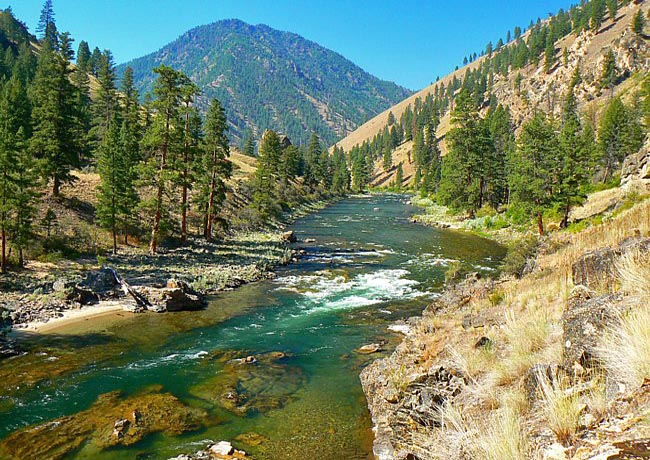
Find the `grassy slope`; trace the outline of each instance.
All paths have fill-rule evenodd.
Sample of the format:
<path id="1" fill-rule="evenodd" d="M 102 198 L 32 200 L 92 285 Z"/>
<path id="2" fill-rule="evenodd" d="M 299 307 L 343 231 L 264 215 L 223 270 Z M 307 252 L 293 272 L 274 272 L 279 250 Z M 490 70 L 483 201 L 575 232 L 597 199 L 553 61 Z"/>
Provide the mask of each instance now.
<path id="1" fill-rule="evenodd" d="M 604 50 L 613 45 L 624 32 L 629 31 L 632 18 L 639 8 L 647 14 L 650 9 L 648 2 L 644 2 L 639 5 L 631 4 L 620 9 L 615 22 L 607 19 L 596 36 L 590 33 L 577 37 L 572 34 L 556 42 L 556 55 L 559 62 L 562 58 L 562 49 L 567 48 L 570 54 L 569 69 L 558 64 L 548 76 L 543 70 L 543 58 L 538 66 L 530 64 L 520 71 L 523 78 L 521 94 L 526 94 L 528 101 L 514 90 L 515 71 L 507 77 L 499 77 L 495 79 L 494 91 L 500 103 L 507 105 L 511 110 L 514 122 L 517 127 L 533 112 L 532 108 L 538 105 L 548 111 L 547 92 L 554 93 L 553 111 L 558 114 L 561 107 L 561 94 L 572 75 L 574 63 L 580 60 L 583 77 L 592 78 L 598 74 Z M 386 126 L 389 112 L 392 112 L 398 120 L 408 105 L 413 104 L 416 98 L 424 99 L 428 95 L 433 93 L 437 84 L 449 85 L 453 78 L 462 79 L 466 71 L 477 69 L 486 58 L 482 57 L 443 78 L 437 83 L 427 87 L 368 121 L 337 144 L 347 151 L 366 140 L 370 140 Z M 601 93 L 592 86 L 585 84 L 577 94 L 581 110 L 597 114 L 610 96 L 608 92 Z M 407 141 L 393 153 L 393 164 L 403 163 L 404 175 L 404 184 L 408 185 L 414 176 L 414 170 L 408 159 L 408 153 L 412 148 L 412 141 Z M 383 171 L 382 158 L 375 163 L 374 177 L 371 186 L 386 186 L 395 179 L 396 167 L 388 172 Z M 450 116 L 448 112 L 442 117 L 437 133 L 443 155 L 446 153 L 445 136 L 451 126 Z M 638 79 L 625 79 L 616 88 L 614 93 L 623 95 L 630 94 L 639 86 Z M 522 38 L 527 39 L 528 33 L 524 33 Z"/>
<path id="2" fill-rule="evenodd" d="M 646 199 L 627 210 L 604 217 L 603 223 L 577 233 L 557 232 L 546 239 L 537 258 L 537 269 L 521 279 L 502 279 L 497 284 L 487 283 L 472 293 L 467 302 L 439 309 L 436 305 L 427 310 L 414 332 L 381 367 L 397 388 L 405 388 L 412 377 L 441 365 L 465 375 L 467 385 L 451 406 L 442 409 L 447 422 L 444 428 L 414 428 L 406 442 L 425 459 L 458 458 L 461 449 L 472 458 L 500 460 L 542 458 L 542 452 L 561 440 L 565 445 L 552 447 L 566 453 L 566 458 L 588 459 L 610 442 L 650 437 L 650 398 L 631 385 L 617 399 L 607 399 L 603 376 L 617 373 L 627 355 L 639 355 L 627 342 L 640 343 L 641 360 L 650 362 L 650 354 L 646 348 L 650 332 L 648 320 L 647 296 L 650 291 L 650 266 L 645 255 L 635 263 L 632 277 L 622 272 L 608 286 L 608 291 L 618 291 L 643 319 L 625 327 L 623 351 L 611 356 L 601 375 L 583 375 L 582 381 L 560 387 L 548 386 L 540 402 L 531 407 L 526 400 L 524 381 L 527 372 L 535 364 L 560 363 L 564 344 L 562 336 L 562 316 L 573 289 L 571 265 L 587 252 L 618 244 L 628 237 L 639 235 L 650 237 L 650 200 Z M 473 345 L 482 337 L 488 337 L 495 344 L 489 349 L 477 348 Z M 578 422 L 589 412 L 595 419 L 589 427 L 581 429 Z M 631 396 L 638 404 L 631 406 L 625 404 Z M 467 328 L 468 321 L 476 326 Z"/>

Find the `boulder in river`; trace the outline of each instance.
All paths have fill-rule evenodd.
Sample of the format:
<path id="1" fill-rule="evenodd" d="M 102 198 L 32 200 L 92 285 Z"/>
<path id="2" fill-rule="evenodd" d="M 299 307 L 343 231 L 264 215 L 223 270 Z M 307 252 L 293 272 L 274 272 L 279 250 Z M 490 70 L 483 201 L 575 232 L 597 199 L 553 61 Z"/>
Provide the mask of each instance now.
<path id="1" fill-rule="evenodd" d="M 295 234 L 295 232 L 290 230 L 291 231 L 287 231 L 282 234 L 281 238 L 282 242 L 293 243 L 297 242 L 297 238 Z"/>
<path id="2" fill-rule="evenodd" d="M 383 350 L 381 344 L 377 343 L 373 343 L 371 344 L 364 345 L 357 349 L 356 351 L 361 354 L 371 354 L 376 353 Z"/>

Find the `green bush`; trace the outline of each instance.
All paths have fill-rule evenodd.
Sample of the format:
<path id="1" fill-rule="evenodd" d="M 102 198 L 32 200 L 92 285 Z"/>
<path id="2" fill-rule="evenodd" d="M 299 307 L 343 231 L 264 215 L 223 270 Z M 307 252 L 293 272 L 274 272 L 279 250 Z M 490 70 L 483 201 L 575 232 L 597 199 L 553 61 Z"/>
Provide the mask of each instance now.
<path id="1" fill-rule="evenodd" d="M 449 265 L 445 273 L 445 279 L 446 283 L 457 281 L 460 277 L 461 271 L 461 265 L 460 261 L 452 261 Z"/>
<path id="2" fill-rule="evenodd" d="M 503 262 L 502 271 L 507 274 L 512 275 L 518 278 L 524 274 L 529 266 L 529 261 L 535 258 L 539 245 L 539 241 L 538 237 L 532 234 L 528 234 L 509 244 L 507 254 Z"/>

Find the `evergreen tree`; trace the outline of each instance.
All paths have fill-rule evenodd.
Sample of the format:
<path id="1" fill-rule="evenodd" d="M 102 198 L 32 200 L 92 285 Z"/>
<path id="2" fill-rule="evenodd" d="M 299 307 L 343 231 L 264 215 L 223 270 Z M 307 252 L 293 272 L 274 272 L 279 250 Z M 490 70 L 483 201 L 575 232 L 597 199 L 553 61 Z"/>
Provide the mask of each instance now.
<path id="1" fill-rule="evenodd" d="M 613 51 L 610 49 L 606 54 L 602 64 L 602 67 L 600 81 L 600 88 L 608 88 L 611 90 L 611 94 L 613 97 L 613 89 L 617 81 L 618 75 L 618 69 L 616 65 L 615 57 Z"/>
<path id="2" fill-rule="evenodd" d="M 257 211 L 262 222 L 267 223 L 272 217 L 276 217 L 280 212 L 275 203 L 275 186 L 278 178 L 277 169 L 280 163 L 281 151 L 281 147 L 279 138 L 275 132 L 271 130 L 266 130 L 263 135 L 260 143 L 257 168 L 255 178 L 253 201 L 252 205 Z M 321 153 L 317 152 L 316 161 Z"/>
<path id="3" fill-rule="evenodd" d="M 611 100 L 609 104 L 607 105 L 601 118 L 598 130 L 598 145 L 601 156 L 601 161 L 605 169 L 604 172 L 603 182 L 607 182 L 613 174 L 614 169 L 622 163 L 626 156 L 639 150 L 643 142 L 643 130 L 638 120 L 632 110 L 626 107 L 618 97 Z"/>
<path id="4" fill-rule="evenodd" d="M 350 173 L 348 169 L 345 154 L 342 148 L 335 148 L 332 157 L 333 178 L 332 179 L 332 192 L 341 195 L 346 193 L 350 187 Z"/>
<path id="5" fill-rule="evenodd" d="M 552 68 L 555 63 L 555 48 L 552 39 L 548 36 L 545 51 L 544 71 L 549 74 Z"/>
<path id="6" fill-rule="evenodd" d="M 582 197 L 581 186 L 586 182 L 588 170 L 590 151 L 586 150 L 591 146 L 585 143 L 586 139 L 582 132 L 582 126 L 578 112 L 576 99 L 574 94 L 573 87 L 570 87 L 563 108 L 562 125 L 559 138 L 561 164 L 559 166 L 559 188 L 557 197 L 564 214 L 561 225 L 564 229 L 568 224 L 569 213 L 573 205 L 577 204 Z"/>
<path id="7" fill-rule="evenodd" d="M 9 233 L 12 235 L 13 243 L 20 252 L 19 262 L 22 266 L 22 250 L 25 246 L 31 234 L 31 222 L 33 218 L 37 184 L 35 167 L 31 155 L 28 155 L 24 127 L 28 122 L 28 114 L 22 108 L 27 104 L 25 90 L 19 79 L 14 76 L 5 84 L 0 93 L 0 238 L 1 242 L 0 257 L 0 272 L 6 272 L 7 268 L 6 250 Z"/>
<path id="8" fill-rule="evenodd" d="M 77 54 L 76 62 L 78 69 L 82 72 L 86 73 L 90 73 L 92 70 L 91 56 L 92 57 L 88 43 L 82 39 L 79 43 Z"/>
<path id="9" fill-rule="evenodd" d="M 58 36 L 55 23 L 55 15 L 52 3 L 52 0 L 45 0 L 41 12 L 38 24 L 36 30 L 42 40 L 46 40 L 50 42 L 50 45 L 54 47 L 57 41 Z"/>
<path id="10" fill-rule="evenodd" d="M 634 33 L 640 36 L 644 34 L 643 33 L 645 25 L 645 18 L 644 18 L 642 10 L 641 9 L 634 15 L 632 23 L 632 29 Z"/>
<path id="11" fill-rule="evenodd" d="M 109 50 L 105 50 L 102 54 L 98 64 L 97 75 L 98 86 L 95 99 L 93 106 L 93 134 L 97 143 L 102 142 L 111 123 L 115 118 L 117 114 L 118 106 L 115 65 L 114 64 L 112 54 Z M 117 118 L 115 121 L 120 122 Z"/>
<path id="12" fill-rule="evenodd" d="M 533 118 L 524 124 L 518 140 L 517 148 L 513 160 L 513 168 L 509 182 L 511 186 L 513 198 L 516 202 L 526 205 L 537 218 L 538 230 L 541 236 L 545 233 L 542 214 L 546 206 L 552 201 L 555 182 L 554 173 L 559 144 L 553 123 L 540 113 L 536 113 Z"/>
<path id="13" fill-rule="evenodd" d="M 168 210 L 162 206 L 169 183 L 175 176 L 173 156 L 177 154 L 179 149 L 179 135 L 183 132 L 182 125 L 179 115 L 182 93 L 182 87 L 188 77 L 166 65 L 161 65 L 153 70 L 158 75 L 154 90 L 156 98 L 152 105 L 156 113 L 144 139 L 149 155 L 143 169 L 143 179 L 156 190 L 151 204 L 152 226 L 149 250 L 151 254 L 156 254 L 163 221 L 163 212 Z"/>
<path id="14" fill-rule="evenodd" d="M 204 235 L 209 241 L 212 237 L 212 226 L 218 213 L 217 209 L 226 197 L 226 188 L 225 181 L 232 175 L 232 164 L 228 159 L 230 152 L 227 135 L 228 125 L 224 108 L 218 100 L 214 99 L 210 105 L 204 124 L 205 140 L 203 145 L 205 154 L 203 164 L 205 173 L 200 177 L 204 178 L 203 183 L 208 186 L 203 188 L 207 193 L 202 194 L 208 198 L 201 209 L 205 209 L 204 228 Z"/>
<path id="15" fill-rule="evenodd" d="M 246 155 L 251 157 L 255 157 L 255 143 L 251 132 L 246 138 L 244 145 L 243 152 Z"/>
<path id="16" fill-rule="evenodd" d="M 402 189 L 403 179 L 403 167 L 402 162 L 400 162 L 397 167 L 396 173 L 395 184 L 396 188 L 398 191 Z"/>
<path id="17" fill-rule="evenodd" d="M 123 158 L 126 168 L 126 175 L 121 179 L 125 182 L 123 186 L 127 192 L 125 196 L 127 201 L 122 204 L 125 214 L 122 222 L 123 226 L 124 244 L 128 245 L 129 226 L 135 224 L 134 211 L 139 202 L 139 198 L 135 186 L 138 176 L 137 166 L 141 158 L 140 143 L 142 139 L 142 127 L 140 121 L 140 108 L 138 100 L 138 92 L 134 85 L 132 68 L 126 67 L 121 83 L 120 90 L 123 97 L 123 107 L 121 111 L 122 124 L 120 130 L 120 141 L 123 152 Z"/>
<path id="18" fill-rule="evenodd" d="M 39 54 L 36 74 L 30 89 L 30 94 L 33 107 L 32 116 L 33 134 L 29 142 L 30 150 L 36 157 L 41 159 L 44 177 L 52 181 L 52 192 L 55 197 L 59 195 L 61 185 L 74 179 L 70 172 L 72 168 L 78 165 L 79 151 L 76 126 L 75 89 L 70 80 L 71 69 L 69 61 L 65 53 L 61 54 L 57 53 L 51 48 L 49 41 L 45 41 Z"/>
<path id="19" fill-rule="evenodd" d="M 126 196 L 129 192 L 125 187 L 126 183 L 124 179 L 129 177 L 128 161 L 125 161 L 123 146 L 120 141 L 120 135 L 118 121 L 114 115 L 98 148 L 97 163 L 97 168 L 101 181 L 98 187 L 98 193 L 97 216 L 101 225 L 112 232 L 112 253 L 117 255 L 117 239 L 118 227 L 128 211 L 125 206 L 131 196 Z"/>
<path id="20" fill-rule="evenodd" d="M 197 108 L 193 106 L 195 99 L 199 94 L 200 90 L 195 84 L 188 80 L 184 84 L 182 90 L 182 115 L 184 119 L 183 140 L 183 145 L 179 181 L 182 189 L 181 196 L 181 240 L 184 244 L 187 240 L 187 214 L 189 207 L 189 201 L 188 192 L 192 187 L 194 180 L 194 175 L 191 170 L 191 166 L 198 155 L 201 133 L 201 119 Z"/>
<path id="21" fill-rule="evenodd" d="M 616 0 L 607 0 L 607 8 L 609 15 L 610 19 L 615 20 L 616 20 L 616 16 L 618 11 L 618 1 Z"/>

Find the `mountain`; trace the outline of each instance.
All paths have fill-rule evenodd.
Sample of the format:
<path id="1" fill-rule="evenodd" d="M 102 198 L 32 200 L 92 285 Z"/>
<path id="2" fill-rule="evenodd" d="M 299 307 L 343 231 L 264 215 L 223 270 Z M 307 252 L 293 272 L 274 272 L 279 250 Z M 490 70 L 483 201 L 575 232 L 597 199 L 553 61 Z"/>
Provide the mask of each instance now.
<path id="1" fill-rule="evenodd" d="M 449 101 L 453 98 L 448 94 L 457 94 L 468 75 L 472 81 L 483 78 L 489 82 L 482 101 L 482 115 L 488 111 L 490 97 L 509 108 L 516 131 L 537 109 L 560 116 L 564 98 L 577 66 L 582 77 L 575 91 L 580 110 L 596 120 L 613 94 L 629 98 L 638 90 L 642 82 L 638 74 L 649 71 L 650 43 L 647 35 L 636 35 L 632 29 L 633 16 L 640 10 L 645 17 L 650 13 L 649 2 L 630 2 L 621 6 L 613 19 L 607 16 L 598 29 L 575 30 L 571 30 L 571 22 L 562 30 L 562 17 L 576 12 L 565 11 L 523 33 L 520 40 L 513 40 L 489 55 L 483 54 L 475 60 L 393 106 L 362 125 L 336 144 L 348 152 L 355 146 L 371 141 L 389 126 L 389 114 L 399 121 L 404 113 L 430 98 L 446 92 L 447 104 L 441 114 L 436 136 L 442 155 L 447 154 L 445 136 L 452 126 Z M 409 185 L 415 177 L 416 169 L 411 155 L 414 145 L 413 140 L 406 140 L 392 152 L 393 168 L 384 171 L 382 158 L 378 154 L 370 182 L 372 186 L 384 186 L 393 182 L 397 174 L 396 164 L 403 163 L 403 185 Z M 536 45 L 540 34 L 531 38 L 531 32 L 543 30 L 547 25 L 550 30 L 561 29 L 551 47 L 554 64 L 545 70 L 544 45 Z M 602 89 L 600 83 L 605 55 L 611 50 L 614 55 L 618 78 L 612 91 Z M 503 63 L 514 56 L 523 43 L 527 44 L 530 58 L 525 65 L 516 68 L 511 64 L 505 72 Z M 535 58 L 532 50 L 540 54 Z"/>
<path id="2" fill-rule="evenodd" d="M 158 51 L 119 66 L 118 72 L 122 73 L 127 65 L 133 68 L 137 86 L 142 94 L 152 91 L 155 78 L 152 69 L 163 63 L 186 73 L 204 92 L 200 103 L 205 108 L 212 98 L 218 98 L 226 108 L 232 140 L 241 140 L 250 129 L 257 139 L 267 127 L 286 134 L 295 142 L 306 143 L 312 131 L 316 131 L 329 144 L 345 136 L 366 120 L 411 94 L 408 90 L 390 82 L 383 81 L 369 74 L 339 54 L 292 33 L 275 30 L 265 25 L 249 25 L 239 20 L 225 20 L 192 29 Z"/>

